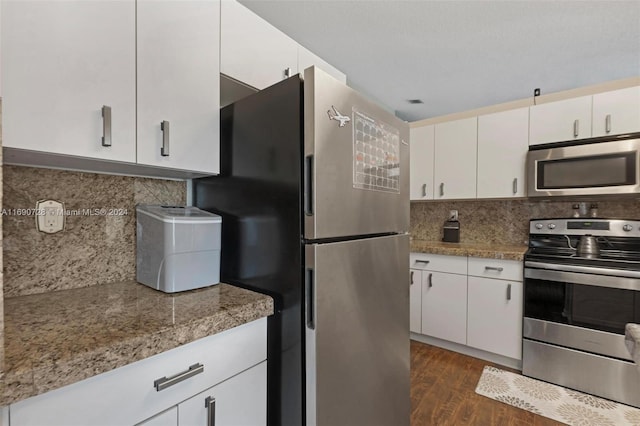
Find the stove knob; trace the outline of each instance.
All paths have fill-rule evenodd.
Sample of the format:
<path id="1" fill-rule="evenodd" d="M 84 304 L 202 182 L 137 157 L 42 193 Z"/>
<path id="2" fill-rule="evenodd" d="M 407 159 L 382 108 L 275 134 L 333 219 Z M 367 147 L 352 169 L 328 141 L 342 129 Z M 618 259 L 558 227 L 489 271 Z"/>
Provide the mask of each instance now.
<path id="1" fill-rule="evenodd" d="M 543 224 L 539 223 L 537 223 L 536 225 L 535 223 L 535 228 L 537 229 L 541 229 L 543 228 Z"/>
<path id="2" fill-rule="evenodd" d="M 548 223 L 548 228 L 552 230 L 556 228 L 556 225 L 554 223 L 550 223 L 549 225 Z"/>
<path id="3" fill-rule="evenodd" d="M 626 225 L 623 225 L 623 230 L 627 232 L 629 232 L 633 230 L 633 229 L 632 225 L 628 224 L 624 224 Z"/>

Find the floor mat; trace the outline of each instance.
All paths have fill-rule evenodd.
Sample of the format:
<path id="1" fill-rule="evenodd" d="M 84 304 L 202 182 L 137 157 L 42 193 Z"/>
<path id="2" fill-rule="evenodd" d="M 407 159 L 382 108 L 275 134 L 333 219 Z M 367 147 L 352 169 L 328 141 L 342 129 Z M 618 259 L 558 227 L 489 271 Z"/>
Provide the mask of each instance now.
<path id="1" fill-rule="evenodd" d="M 479 394 L 504 403 L 511 405 L 572 426 L 613 426 L 640 425 L 640 409 L 621 404 L 530 378 L 489 366 L 485 366 L 475 391 Z"/>

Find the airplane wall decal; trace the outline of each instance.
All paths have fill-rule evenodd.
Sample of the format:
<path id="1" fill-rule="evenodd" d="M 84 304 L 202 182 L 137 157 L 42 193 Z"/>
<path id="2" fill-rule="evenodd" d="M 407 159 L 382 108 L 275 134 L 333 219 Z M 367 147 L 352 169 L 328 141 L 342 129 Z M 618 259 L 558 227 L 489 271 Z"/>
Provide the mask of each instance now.
<path id="1" fill-rule="evenodd" d="M 330 109 L 327 112 L 330 119 L 333 120 L 339 121 L 339 127 L 344 127 L 346 123 L 351 121 L 350 117 L 341 114 L 335 107 L 336 106 L 332 106 L 333 112 L 333 114 Z"/>

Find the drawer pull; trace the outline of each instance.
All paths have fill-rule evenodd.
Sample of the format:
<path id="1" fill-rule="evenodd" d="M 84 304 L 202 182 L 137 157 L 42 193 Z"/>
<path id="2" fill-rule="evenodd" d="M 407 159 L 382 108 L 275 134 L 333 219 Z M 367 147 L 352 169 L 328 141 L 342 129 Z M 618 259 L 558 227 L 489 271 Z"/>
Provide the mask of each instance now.
<path id="1" fill-rule="evenodd" d="M 428 260 L 415 260 L 415 263 L 421 263 L 425 264 L 425 265 L 430 263 L 430 261 Z"/>
<path id="2" fill-rule="evenodd" d="M 431 272 L 428 277 L 428 286 L 429 288 L 433 287 L 433 282 L 432 278 L 433 274 Z"/>
<path id="3" fill-rule="evenodd" d="M 512 285 L 510 284 L 508 284 L 507 288 L 507 292 L 506 297 L 509 302 L 511 299 L 511 289 Z"/>
<path id="4" fill-rule="evenodd" d="M 169 121 L 161 121 L 162 141 L 161 152 L 161 156 L 166 157 L 170 155 L 169 147 L 170 139 L 170 126 Z"/>
<path id="5" fill-rule="evenodd" d="M 207 426 L 215 426 L 215 402 L 216 404 L 215 398 L 214 398 L 210 396 L 205 399 L 205 407 L 207 410 Z"/>
<path id="6" fill-rule="evenodd" d="M 163 377 L 154 381 L 154 386 L 158 392 L 185 380 L 196 375 L 204 372 L 204 368 L 203 364 L 198 363 L 189 367 L 189 369 L 185 371 L 170 377 Z"/>
<path id="7" fill-rule="evenodd" d="M 502 272 L 505 269 L 502 267 L 497 267 L 485 266 L 485 270 L 492 271 Z"/>
<path id="8" fill-rule="evenodd" d="M 112 147 L 112 124 L 111 111 L 111 107 L 104 105 L 102 108 L 103 126 L 102 147 Z"/>

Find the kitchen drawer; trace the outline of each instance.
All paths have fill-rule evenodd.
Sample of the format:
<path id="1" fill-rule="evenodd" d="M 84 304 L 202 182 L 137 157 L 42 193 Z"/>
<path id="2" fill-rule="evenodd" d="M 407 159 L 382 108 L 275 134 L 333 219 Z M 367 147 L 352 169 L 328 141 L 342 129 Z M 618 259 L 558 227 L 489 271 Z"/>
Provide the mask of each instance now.
<path id="1" fill-rule="evenodd" d="M 422 270 L 427 270 L 441 272 L 445 272 L 466 275 L 467 273 L 467 256 L 456 256 L 416 253 L 410 253 L 410 268 Z"/>
<path id="2" fill-rule="evenodd" d="M 265 360 L 266 356 L 266 317 L 215 335 L 209 336 L 185 345 L 41 395 L 26 399 L 10 406 L 11 426 L 26 425 L 98 425 L 135 424 L 169 408 Z M 202 364 L 205 371 L 158 392 L 153 384 L 156 379 L 173 376 L 196 364 Z M 105 410 L 105 400 L 112 409 Z"/>
<path id="3" fill-rule="evenodd" d="M 468 257 L 468 275 L 473 276 L 509 280 L 523 282 L 523 263 L 519 261 Z"/>

